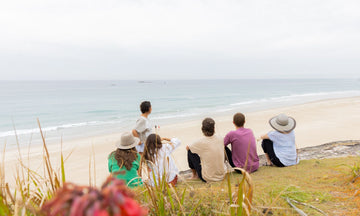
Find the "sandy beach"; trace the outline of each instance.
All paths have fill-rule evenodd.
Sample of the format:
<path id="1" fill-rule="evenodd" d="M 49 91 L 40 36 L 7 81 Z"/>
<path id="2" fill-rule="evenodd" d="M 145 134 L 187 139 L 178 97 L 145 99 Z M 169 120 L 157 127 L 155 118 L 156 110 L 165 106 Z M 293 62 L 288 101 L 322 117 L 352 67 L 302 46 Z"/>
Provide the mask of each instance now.
<path id="1" fill-rule="evenodd" d="M 295 130 L 297 146 L 299 148 L 314 146 L 330 142 L 344 140 L 359 140 L 360 136 L 358 130 L 360 127 L 360 97 L 352 97 L 319 101 L 298 105 L 253 112 L 245 113 L 246 117 L 245 127 L 252 129 L 257 138 L 271 130 L 267 120 L 280 113 L 284 113 L 295 118 L 297 122 L 297 126 Z M 69 156 L 66 160 L 65 164 L 66 176 L 67 181 L 83 184 L 89 184 L 89 175 L 98 186 L 108 177 L 107 158 L 108 154 L 115 149 L 114 144 L 120 137 L 120 132 L 116 134 L 92 137 L 84 139 L 74 140 L 62 144 L 62 150 L 65 157 Z M 163 137 L 178 137 L 182 142 L 181 146 L 174 152 L 173 156 L 178 166 L 179 170 L 188 170 L 185 146 L 194 141 L 202 136 L 201 129 L 201 123 L 202 119 L 194 119 L 194 120 L 182 123 L 162 125 L 158 133 Z M 41 173 L 43 172 L 42 163 L 42 147 L 33 143 L 29 152 L 27 148 L 20 149 L 23 161 L 33 169 Z M 8 150 L 5 154 L 5 177 L 7 182 L 13 182 L 18 154 L 16 150 Z M 209 114 L 209 117 L 213 117 L 216 122 L 216 134 L 219 136 L 225 136 L 227 132 L 234 129 L 232 122 L 232 115 L 220 116 L 215 117 Z M 60 165 L 61 137 L 58 144 L 52 144 L 48 146 L 50 152 L 54 167 L 58 169 Z M 264 154 L 258 141 L 258 143 L 258 155 Z"/>

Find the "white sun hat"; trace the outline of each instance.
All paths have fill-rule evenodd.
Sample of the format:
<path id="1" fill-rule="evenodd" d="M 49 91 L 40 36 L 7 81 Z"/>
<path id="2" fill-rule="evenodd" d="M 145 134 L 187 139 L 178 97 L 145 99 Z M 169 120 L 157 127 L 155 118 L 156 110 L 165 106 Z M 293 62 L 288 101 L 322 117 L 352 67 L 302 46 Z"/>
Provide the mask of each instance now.
<path id="1" fill-rule="evenodd" d="M 284 114 L 280 114 L 274 117 L 269 120 L 269 125 L 270 123 L 271 127 L 280 132 L 288 132 L 292 131 L 295 127 L 296 126 L 296 122 L 295 119 Z"/>
<path id="2" fill-rule="evenodd" d="M 136 137 L 135 138 L 131 132 L 125 132 L 121 135 L 121 139 L 120 140 L 116 142 L 116 147 L 120 149 L 130 149 L 138 145 L 140 141 L 140 139 Z"/>

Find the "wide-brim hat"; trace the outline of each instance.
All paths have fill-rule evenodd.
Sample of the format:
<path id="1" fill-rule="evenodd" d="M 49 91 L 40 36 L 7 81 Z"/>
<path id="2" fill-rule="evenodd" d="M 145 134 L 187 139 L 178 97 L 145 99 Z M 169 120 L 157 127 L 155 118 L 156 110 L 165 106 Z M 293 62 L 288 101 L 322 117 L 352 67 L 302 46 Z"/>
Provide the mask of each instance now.
<path id="1" fill-rule="evenodd" d="M 269 125 L 270 123 L 271 127 L 280 132 L 289 132 L 293 130 L 296 126 L 296 122 L 295 119 L 284 114 L 280 114 L 274 117 L 269 120 Z"/>
<path id="2" fill-rule="evenodd" d="M 132 133 L 128 132 L 126 132 L 121 135 L 121 139 L 115 143 L 116 147 L 120 149 L 130 149 L 138 145 L 140 141 L 140 139 L 136 137 L 134 137 Z"/>

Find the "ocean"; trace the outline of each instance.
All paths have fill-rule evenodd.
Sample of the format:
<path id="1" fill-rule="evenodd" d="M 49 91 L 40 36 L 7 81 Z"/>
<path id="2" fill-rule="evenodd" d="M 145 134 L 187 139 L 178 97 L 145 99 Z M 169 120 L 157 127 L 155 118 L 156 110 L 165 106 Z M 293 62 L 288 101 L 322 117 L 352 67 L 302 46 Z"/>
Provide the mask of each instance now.
<path id="1" fill-rule="evenodd" d="M 290 105 L 298 104 L 325 99 L 360 96 L 360 81 L 347 79 L 276 79 L 270 80 L 251 79 L 247 80 L 174 80 L 142 81 L 0 81 L 0 148 L 6 144 L 8 149 L 16 146 L 16 134 L 20 145 L 26 145 L 30 143 L 39 143 L 40 139 L 37 118 L 41 122 L 41 127 L 49 142 L 62 139 L 67 140 L 85 137 L 103 135 L 131 130 L 140 114 L 139 105 L 142 101 L 147 100 L 151 101 L 153 109 L 150 119 L 156 125 L 170 124 L 209 116 L 224 115 L 237 112 L 249 112 Z"/>

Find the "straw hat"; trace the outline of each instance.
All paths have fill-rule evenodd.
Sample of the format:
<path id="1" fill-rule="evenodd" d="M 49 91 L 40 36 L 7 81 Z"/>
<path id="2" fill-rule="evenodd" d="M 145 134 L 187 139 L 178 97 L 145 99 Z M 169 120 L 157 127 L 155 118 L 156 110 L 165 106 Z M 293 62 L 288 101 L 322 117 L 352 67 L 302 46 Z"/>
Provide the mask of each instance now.
<path id="1" fill-rule="evenodd" d="M 269 125 L 270 123 L 271 127 L 280 132 L 288 132 L 292 131 L 295 127 L 296 126 L 296 122 L 295 119 L 284 114 L 279 114 L 279 115 L 274 117 L 269 120 Z"/>
<path id="2" fill-rule="evenodd" d="M 140 141 L 140 139 L 136 137 L 134 137 L 132 133 L 128 132 L 124 132 L 121 136 L 121 140 L 116 142 L 116 147 L 120 149 L 130 149 L 138 145 Z"/>

